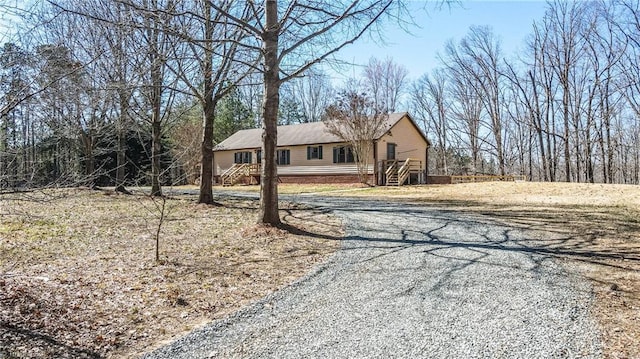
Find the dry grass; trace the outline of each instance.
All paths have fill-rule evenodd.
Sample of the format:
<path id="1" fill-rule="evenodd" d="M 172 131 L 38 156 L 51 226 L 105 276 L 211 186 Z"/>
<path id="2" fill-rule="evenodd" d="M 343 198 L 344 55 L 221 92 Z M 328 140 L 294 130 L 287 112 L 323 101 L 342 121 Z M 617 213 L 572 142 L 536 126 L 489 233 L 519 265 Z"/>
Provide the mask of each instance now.
<path id="1" fill-rule="evenodd" d="M 544 253 L 558 257 L 566 264 L 568 269 L 591 280 L 596 297 L 593 313 L 601 325 L 606 358 L 640 358 L 640 186 L 624 185 L 518 182 L 492 182 L 449 185 L 390 187 L 380 187 L 358 191 L 333 193 L 338 195 L 396 199 L 414 201 L 479 213 L 504 222 L 551 235 L 541 237 Z"/>
<path id="2" fill-rule="evenodd" d="M 621 206 L 631 209 L 640 210 L 640 187 L 631 185 L 588 184 L 568 183 L 514 182 L 486 182 L 449 185 L 405 186 L 401 187 L 379 187 L 343 194 L 358 196 L 413 199 L 424 201 L 456 201 L 475 202 L 485 204 L 505 205 L 568 206 L 579 206 L 612 207 Z"/>
<path id="3" fill-rule="evenodd" d="M 341 230 L 340 223 L 324 214 L 284 204 L 283 219 L 290 227 L 290 231 L 254 225 L 257 204 L 252 201 L 228 201 L 221 207 L 196 205 L 191 197 L 170 198 L 166 203 L 166 215 L 160 235 L 161 263 L 154 262 L 154 234 L 157 228 L 160 202 L 141 196 L 129 196 L 85 190 L 72 190 L 14 196 L 4 195 L 0 202 L 0 357 L 52 357 L 130 357 L 151 349 L 201 324 L 229 313 L 295 280 L 337 248 Z"/>

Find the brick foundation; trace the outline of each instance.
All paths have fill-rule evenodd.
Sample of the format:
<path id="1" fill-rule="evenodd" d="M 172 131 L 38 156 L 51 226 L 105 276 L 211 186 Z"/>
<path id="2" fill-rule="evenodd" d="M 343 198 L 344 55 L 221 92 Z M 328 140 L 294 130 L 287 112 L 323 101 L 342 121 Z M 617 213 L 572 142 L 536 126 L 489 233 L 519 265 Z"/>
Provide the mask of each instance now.
<path id="1" fill-rule="evenodd" d="M 296 176 L 279 175 L 279 183 L 289 183 L 312 184 L 338 184 L 342 183 L 347 184 L 351 184 L 360 183 L 358 175 L 318 175 Z M 427 176 L 427 184 L 451 184 L 451 176 Z M 251 176 L 243 179 L 240 183 L 245 185 L 252 184 L 260 184 L 260 176 Z M 214 183 L 220 185 L 220 180 L 219 176 L 215 176 Z M 370 175 L 369 183 L 373 183 L 374 179 L 373 175 Z M 417 180 L 412 180 L 412 183 L 417 183 Z"/>
<path id="2" fill-rule="evenodd" d="M 322 184 L 330 184 L 343 183 L 347 184 L 360 183 L 359 176 L 355 175 L 309 175 L 307 176 L 279 176 L 279 182 L 281 183 Z M 368 182 L 373 183 L 374 178 L 371 175 Z"/>
<path id="3" fill-rule="evenodd" d="M 359 176 L 357 175 L 317 175 L 295 176 L 279 175 L 279 183 L 288 183 L 311 184 L 355 184 L 360 183 Z M 251 177 L 243 178 L 240 183 L 245 185 L 252 184 L 260 184 L 260 176 L 253 176 Z M 214 183 L 218 185 L 221 183 L 219 176 L 215 176 Z M 374 179 L 373 175 L 370 174 L 369 183 L 373 183 Z"/>

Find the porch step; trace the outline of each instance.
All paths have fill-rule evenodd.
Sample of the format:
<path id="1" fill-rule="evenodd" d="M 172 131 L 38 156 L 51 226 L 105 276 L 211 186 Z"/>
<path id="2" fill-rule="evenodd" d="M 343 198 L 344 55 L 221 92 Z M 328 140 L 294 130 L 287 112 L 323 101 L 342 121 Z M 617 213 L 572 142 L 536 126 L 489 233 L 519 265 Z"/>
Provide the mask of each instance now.
<path id="1" fill-rule="evenodd" d="M 397 175 L 393 175 L 388 177 L 386 182 L 386 186 L 399 186 L 399 183 Z"/>
<path id="2" fill-rule="evenodd" d="M 221 176 L 222 186 L 232 186 L 240 182 L 244 179 L 252 176 L 260 172 L 260 164 L 235 164 L 225 171 Z"/>

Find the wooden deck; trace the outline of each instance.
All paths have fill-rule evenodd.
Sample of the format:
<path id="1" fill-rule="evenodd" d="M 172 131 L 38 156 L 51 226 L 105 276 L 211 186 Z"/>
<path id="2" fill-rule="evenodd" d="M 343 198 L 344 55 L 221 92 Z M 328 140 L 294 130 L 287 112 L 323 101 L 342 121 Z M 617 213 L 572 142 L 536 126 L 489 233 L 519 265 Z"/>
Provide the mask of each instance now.
<path id="1" fill-rule="evenodd" d="M 419 178 L 424 175 L 422 160 L 408 158 L 404 160 L 386 160 L 380 161 L 379 170 L 380 168 L 380 175 L 378 181 L 378 185 L 395 186 L 401 186 L 407 183 L 411 184 L 411 175 L 413 174 L 418 177 L 418 182 L 424 182 L 424 179 Z"/>
<path id="2" fill-rule="evenodd" d="M 243 164 L 235 164 L 220 175 L 221 181 L 223 186 L 232 186 L 242 181 L 246 178 L 255 178 L 259 176 L 261 172 L 261 164 L 253 164 L 245 163 Z"/>

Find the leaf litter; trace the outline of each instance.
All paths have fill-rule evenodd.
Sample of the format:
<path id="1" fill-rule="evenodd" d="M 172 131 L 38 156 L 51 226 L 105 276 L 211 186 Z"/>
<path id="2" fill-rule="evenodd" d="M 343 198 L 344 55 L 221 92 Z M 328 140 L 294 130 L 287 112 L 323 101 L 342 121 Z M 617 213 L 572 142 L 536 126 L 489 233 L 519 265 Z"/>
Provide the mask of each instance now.
<path id="1" fill-rule="evenodd" d="M 157 207 L 151 198 L 141 195 L 128 196 L 105 191 L 79 190 L 56 190 L 30 195 L 29 199 L 7 196 L 0 199 L 0 233 L 0 358 L 116 358 L 140 355 L 207 322 L 224 316 L 294 281 L 337 249 L 342 235 L 342 225 L 337 219 L 311 209 L 289 205 L 282 217 L 291 230 L 256 226 L 257 206 L 256 201 L 224 199 L 221 207 L 195 204 L 195 197 L 183 195 L 170 198 L 166 203 L 166 217 L 161 228 L 160 241 L 161 262 L 154 262 L 154 235 L 158 222 Z"/>

